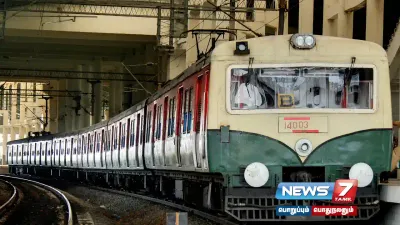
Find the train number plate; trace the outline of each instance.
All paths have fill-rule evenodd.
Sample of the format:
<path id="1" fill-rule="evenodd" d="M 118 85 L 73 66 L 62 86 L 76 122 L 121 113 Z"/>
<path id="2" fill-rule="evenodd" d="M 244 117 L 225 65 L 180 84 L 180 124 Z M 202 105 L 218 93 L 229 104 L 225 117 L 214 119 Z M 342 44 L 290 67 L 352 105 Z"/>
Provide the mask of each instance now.
<path id="1" fill-rule="evenodd" d="M 327 121 L 327 117 L 319 116 L 302 116 L 298 117 L 294 116 L 286 116 L 284 117 L 279 117 L 279 133 L 326 133 L 328 129 Z"/>

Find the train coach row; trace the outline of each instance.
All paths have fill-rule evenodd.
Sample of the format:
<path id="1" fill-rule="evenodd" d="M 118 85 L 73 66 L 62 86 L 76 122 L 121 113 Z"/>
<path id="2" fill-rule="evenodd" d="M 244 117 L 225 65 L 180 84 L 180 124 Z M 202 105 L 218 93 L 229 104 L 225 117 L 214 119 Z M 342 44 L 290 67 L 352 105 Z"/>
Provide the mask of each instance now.
<path id="1" fill-rule="evenodd" d="M 158 93 L 110 119 L 80 130 L 71 132 L 30 138 L 8 142 L 7 148 L 9 165 L 25 165 L 30 166 L 92 169 L 141 170 L 145 168 L 193 171 L 207 171 L 207 163 L 205 145 L 206 116 L 208 68 L 203 68 L 193 76 L 184 75 L 179 79 L 172 82 L 162 92 Z"/>

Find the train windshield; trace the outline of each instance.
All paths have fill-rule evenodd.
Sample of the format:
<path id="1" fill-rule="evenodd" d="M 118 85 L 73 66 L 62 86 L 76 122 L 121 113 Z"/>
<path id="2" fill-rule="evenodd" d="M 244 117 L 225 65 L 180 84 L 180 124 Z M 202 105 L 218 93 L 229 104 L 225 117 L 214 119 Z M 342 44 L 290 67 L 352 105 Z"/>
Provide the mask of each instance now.
<path id="1" fill-rule="evenodd" d="M 257 109 L 319 108 L 336 109 L 340 108 L 361 109 L 373 109 L 373 68 L 325 67 L 287 67 L 285 68 L 235 68 L 230 70 L 230 94 L 231 108 L 234 110 Z"/>

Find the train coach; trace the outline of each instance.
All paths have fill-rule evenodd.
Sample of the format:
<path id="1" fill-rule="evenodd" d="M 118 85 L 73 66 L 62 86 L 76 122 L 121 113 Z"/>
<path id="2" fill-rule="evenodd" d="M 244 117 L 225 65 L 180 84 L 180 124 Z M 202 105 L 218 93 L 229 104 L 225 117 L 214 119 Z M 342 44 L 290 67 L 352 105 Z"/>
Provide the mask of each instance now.
<path id="1" fill-rule="evenodd" d="M 72 179 L 81 179 L 135 189 L 141 189 L 182 200 L 187 203 L 222 212 L 239 221 L 267 221 L 288 219 L 276 215 L 274 206 L 284 204 L 311 205 L 328 204 L 317 201 L 282 201 L 275 199 L 276 188 L 280 182 L 331 182 L 343 178 L 358 179 L 359 185 L 355 205 L 359 206 L 358 217 L 321 217 L 320 220 L 368 220 L 380 210 L 378 185 L 380 174 L 390 170 L 392 143 L 391 99 L 388 63 L 385 50 L 377 44 L 364 41 L 324 36 L 296 34 L 255 38 L 219 44 L 211 53 L 198 61 L 147 99 L 111 119 L 72 133 L 35 137 L 9 142 L 7 146 L 10 171 L 14 173 L 34 173 L 46 176 L 61 176 Z"/>

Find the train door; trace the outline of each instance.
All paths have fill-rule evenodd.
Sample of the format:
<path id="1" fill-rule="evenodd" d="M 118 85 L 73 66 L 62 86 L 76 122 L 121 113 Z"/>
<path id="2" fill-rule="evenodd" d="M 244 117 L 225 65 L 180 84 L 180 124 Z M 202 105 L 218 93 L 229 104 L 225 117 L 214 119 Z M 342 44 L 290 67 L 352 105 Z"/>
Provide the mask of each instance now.
<path id="1" fill-rule="evenodd" d="M 96 129 L 93 133 L 94 139 L 94 166 L 97 167 L 100 165 L 99 161 L 99 159 L 100 161 L 99 156 L 100 158 L 99 149 L 100 151 L 98 143 L 99 139 L 98 135 L 99 135 L 98 129 L 97 131 Z"/>
<path id="2" fill-rule="evenodd" d="M 19 151 L 19 146 L 17 143 L 15 153 L 15 164 L 18 165 L 20 160 L 19 159 L 19 153 L 20 149 Z"/>
<path id="3" fill-rule="evenodd" d="M 159 167 L 165 166 L 164 165 L 164 149 L 165 145 L 164 144 L 164 140 L 162 137 L 162 130 L 164 130 L 164 128 L 162 125 L 162 121 L 164 120 L 163 111 L 163 107 L 165 106 L 166 102 L 164 101 L 164 104 L 161 104 L 157 105 L 155 112 L 155 116 L 154 135 L 154 148 L 153 146 L 154 152 L 154 157 L 155 165 Z M 166 99 L 168 98 L 164 99 L 164 100 L 168 100 Z"/>
<path id="4" fill-rule="evenodd" d="M 45 166 L 46 164 L 46 143 L 44 140 L 42 143 L 41 141 L 40 152 L 41 156 L 40 163 L 41 166 Z"/>
<path id="5" fill-rule="evenodd" d="M 144 151 L 145 165 L 149 167 L 154 165 L 154 157 L 153 144 L 152 131 L 154 122 L 153 117 L 156 105 L 155 104 L 153 105 L 148 107 L 146 118 L 145 127 L 145 138 Z"/>
<path id="6" fill-rule="evenodd" d="M 107 126 L 106 137 L 105 136 L 106 146 L 105 158 L 106 162 L 106 168 L 108 168 L 113 167 L 112 160 L 112 143 L 111 145 L 112 137 L 112 126 Z"/>
<path id="7" fill-rule="evenodd" d="M 23 165 L 25 161 L 25 144 L 22 144 L 21 147 L 21 165 Z"/>
<path id="8" fill-rule="evenodd" d="M 60 166 L 60 139 L 57 139 L 55 143 L 55 159 L 54 161 L 56 166 Z"/>
<path id="9" fill-rule="evenodd" d="M 120 166 L 124 168 L 127 167 L 127 156 L 126 137 L 126 120 L 124 119 L 122 119 L 119 124 L 119 160 Z"/>
<path id="10" fill-rule="evenodd" d="M 11 145 L 11 150 L 10 151 L 11 155 L 10 159 L 11 157 L 11 164 L 9 165 L 13 165 L 15 162 L 15 158 L 14 160 L 15 156 L 15 146 L 13 145 Z"/>
<path id="11" fill-rule="evenodd" d="M 60 149 L 61 153 L 60 156 L 61 166 L 65 166 L 66 164 L 66 140 L 67 139 L 63 138 L 61 140 L 61 151 Z"/>
<path id="12" fill-rule="evenodd" d="M 193 126 L 193 119 L 194 93 L 193 87 L 188 87 L 190 88 L 185 89 L 183 98 L 182 107 L 180 110 L 182 113 L 182 120 L 180 128 L 180 137 L 181 139 L 180 146 L 181 162 L 183 166 L 188 167 L 195 167 L 196 154 L 195 145 L 195 135 L 192 130 Z"/>
<path id="13" fill-rule="evenodd" d="M 169 100 L 167 118 L 166 126 L 165 149 L 165 165 L 167 166 L 174 167 L 178 165 L 177 149 L 176 148 L 177 144 L 175 138 L 175 133 L 176 125 L 175 127 L 176 117 L 176 97 L 171 97 Z"/>
<path id="14" fill-rule="evenodd" d="M 180 87 L 178 91 L 178 98 L 176 114 L 176 130 L 175 135 L 176 135 L 175 139 L 177 144 L 176 145 L 176 153 L 178 165 L 180 167 L 182 166 L 181 155 L 181 133 L 183 125 L 182 119 L 183 105 L 183 87 Z"/>
<path id="15" fill-rule="evenodd" d="M 73 138 L 71 137 L 67 137 L 67 145 L 66 149 L 67 147 L 66 154 L 66 162 L 67 166 L 71 167 L 72 165 L 72 146 Z"/>
<path id="16" fill-rule="evenodd" d="M 47 141 L 46 144 L 46 166 L 51 166 L 51 146 L 52 142 L 51 141 Z"/>
<path id="17" fill-rule="evenodd" d="M 93 150 L 94 142 L 93 144 L 94 139 L 94 135 L 93 135 L 94 133 L 93 132 L 89 132 L 87 136 L 88 138 L 88 167 L 93 167 L 94 165 L 94 155 Z"/>
<path id="18" fill-rule="evenodd" d="M 83 134 L 85 135 L 82 135 L 82 167 L 86 168 L 87 166 L 88 168 L 88 162 L 87 151 L 88 145 L 87 134 Z"/>
<path id="19" fill-rule="evenodd" d="M 196 84 L 196 93 L 195 100 L 193 125 L 193 129 L 195 133 L 195 151 L 196 167 L 201 169 L 202 165 L 202 160 L 203 160 L 205 156 L 203 153 L 205 146 L 205 137 L 204 126 L 201 125 L 204 124 L 204 119 L 203 121 L 204 116 L 205 94 L 204 75 L 200 75 L 197 79 Z"/>
<path id="20" fill-rule="evenodd" d="M 77 136 L 73 136 L 75 137 L 72 137 L 72 142 L 71 153 L 72 157 L 71 162 L 71 167 L 76 167 L 77 163 Z"/>
<path id="21" fill-rule="evenodd" d="M 100 135 L 99 133 L 100 139 L 99 138 L 100 143 L 100 166 L 103 167 L 104 167 L 105 151 L 105 128 L 102 128 L 101 131 Z"/>
<path id="22" fill-rule="evenodd" d="M 60 166 L 60 151 L 61 141 L 59 138 L 56 142 L 55 149 L 55 164 L 56 166 Z"/>
<path id="23" fill-rule="evenodd" d="M 19 151 L 19 145 L 18 144 L 14 147 L 16 148 L 15 151 L 15 160 L 14 164 L 17 165 L 19 164 L 19 153 L 20 149 Z"/>
<path id="24" fill-rule="evenodd" d="M 126 137 L 127 141 L 126 145 L 127 157 L 127 167 L 134 167 L 136 166 L 135 161 L 134 143 L 135 143 L 133 139 L 134 135 L 135 135 L 134 128 L 134 119 L 135 115 L 134 114 L 130 116 L 132 117 L 128 117 L 127 124 L 127 133 Z"/>
<path id="25" fill-rule="evenodd" d="M 31 154 L 30 155 L 31 165 L 35 165 L 35 155 L 36 149 L 35 151 L 36 147 L 36 143 L 32 143 L 31 146 L 31 150 L 30 148 L 31 152 L 30 152 Z"/>
<path id="26" fill-rule="evenodd" d="M 113 127 L 112 132 L 112 163 L 114 168 L 118 167 L 120 166 L 119 161 L 118 141 L 118 123 L 114 123 L 112 127 Z"/>
<path id="27" fill-rule="evenodd" d="M 82 149 L 81 151 L 82 145 L 82 136 L 80 135 L 78 136 L 77 149 L 77 167 L 79 168 L 83 166 L 82 155 Z"/>
<path id="28" fill-rule="evenodd" d="M 144 149 L 143 145 L 144 145 L 145 130 L 144 115 L 144 111 L 142 111 L 142 114 L 138 114 L 138 118 L 136 118 L 140 121 L 138 121 L 137 137 L 137 147 L 136 151 L 138 156 L 138 167 L 142 167 L 144 166 L 143 164 L 144 160 L 143 159 L 144 155 L 143 153 Z"/>
<path id="29" fill-rule="evenodd" d="M 17 164 L 21 165 L 22 163 L 22 154 L 23 144 L 19 144 L 21 145 L 18 145 L 17 153 L 18 155 L 17 160 Z"/>
<path id="30" fill-rule="evenodd" d="M 130 161 L 130 138 L 131 128 L 130 130 L 131 124 L 131 119 L 129 116 L 126 122 L 125 132 L 126 136 L 125 135 L 126 140 L 124 146 L 125 144 L 125 148 L 126 156 L 125 158 L 127 168 L 128 166 L 129 168 L 131 164 Z"/>

